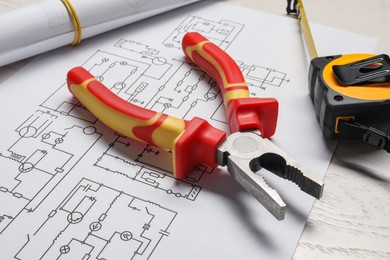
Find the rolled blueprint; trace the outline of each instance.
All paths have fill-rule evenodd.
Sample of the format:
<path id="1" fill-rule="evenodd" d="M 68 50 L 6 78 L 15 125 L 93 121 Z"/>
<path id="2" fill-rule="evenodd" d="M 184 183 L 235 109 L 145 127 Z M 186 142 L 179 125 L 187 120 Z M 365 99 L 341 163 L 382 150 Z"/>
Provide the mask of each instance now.
<path id="1" fill-rule="evenodd" d="M 73 43 L 75 36 L 75 25 L 70 11 L 63 2 L 71 2 L 74 11 L 77 15 L 81 27 L 82 39 L 88 38 L 140 20 L 201 0 L 72 0 L 68 1 L 54 0 L 46 0 L 41 2 L 8 12 L 0 15 L 0 66 L 4 65 Z"/>

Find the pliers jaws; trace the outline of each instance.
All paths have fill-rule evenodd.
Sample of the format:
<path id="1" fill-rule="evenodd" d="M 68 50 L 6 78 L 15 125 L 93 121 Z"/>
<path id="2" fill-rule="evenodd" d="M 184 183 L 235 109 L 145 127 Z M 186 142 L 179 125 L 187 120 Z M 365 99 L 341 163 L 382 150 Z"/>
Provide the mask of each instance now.
<path id="1" fill-rule="evenodd" d="M 236 132 L 228 136 L 226 140 L 217 148 L 217 163 L 222 166 L 227 166 L 228 171 L 234 178 L 239 183 L 267 209 L 272 214 L 279 220 L 283 220 L 285 215 L 286 205 L 279 195 L 277 191 L 269 186 L 261 175 L 255 173 L 263 168 L 282 178 L 292 181 L 299 186 L 301 190 L 318 199 L 322 196 L 324 186 L 323 182 L 315 177 L 308 171 L 298 167 L 298 163 L 289 156 L 269 140 L 261 137 L 260 131 L 249 131 L 247 132 Z"/>

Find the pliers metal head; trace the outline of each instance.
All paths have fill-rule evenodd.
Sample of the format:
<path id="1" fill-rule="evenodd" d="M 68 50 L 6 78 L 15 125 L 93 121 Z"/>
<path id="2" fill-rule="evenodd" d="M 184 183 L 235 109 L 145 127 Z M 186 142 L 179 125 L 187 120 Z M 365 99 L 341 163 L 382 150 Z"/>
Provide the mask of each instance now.
<path id="1" fill-rule="evenodd" d="M 248 192 L 267 208 L 267 210 L 279 220 L 284 219 L 286 209 L 286 205 L 278 194 L 278 192 L 269 186 L 261 175 L 256 173 L 263 168 L 280 177 L 291 181 L 298 185 L 301 190 L 318 199 L 322 196 L 324 185 L 322 181 L 318 179 L 298 165 L 299 164 L 269 140 L 262 138 L 260 132 L 254 131 L 252 132 L 237 132 L 230 135 L 227 138 L 217 149 L 217 163 L 222 166 L 227 166 L 229 172 L 237 182 L 241 184 Z"/>

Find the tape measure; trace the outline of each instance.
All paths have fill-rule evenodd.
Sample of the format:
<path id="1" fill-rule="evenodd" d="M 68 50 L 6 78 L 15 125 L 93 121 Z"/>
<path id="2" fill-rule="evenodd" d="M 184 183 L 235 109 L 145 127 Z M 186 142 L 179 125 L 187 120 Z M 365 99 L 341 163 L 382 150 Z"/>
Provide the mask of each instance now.
<path id="1" fill-rule="evenodd" d="M 390 153 L 390 137 L 386 130 L 390 125 L 390 59 L 388 55 L 360 54 L 352 54 L 318 57 L 307 20 L 305 11 L 301 0 L 295 1 L 291 8 L 291 0 L 288 0 L 287 13 L 297 13 L 300 21 L 302 31 L 311 60 L 309 71 L 309 93 L 314 105 L 316 115 L 321 127 L 324 137 L 331 139 L 360 139 L 364 142 L 378 149 L 383 149 Z"/>

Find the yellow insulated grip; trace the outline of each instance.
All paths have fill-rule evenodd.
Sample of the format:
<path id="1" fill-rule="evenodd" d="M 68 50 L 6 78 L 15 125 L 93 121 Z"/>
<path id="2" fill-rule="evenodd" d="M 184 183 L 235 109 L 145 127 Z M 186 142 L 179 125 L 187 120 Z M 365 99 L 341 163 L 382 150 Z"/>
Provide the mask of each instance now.
<path id="1" fill-rule="evenodd" d="M 176 140 L 184 131 L 185 127 L 185 121 L 177 118 L 139 107 L 124 100 L 113 93 L 87 71 L 81 67 L 77 67 L 68 72 L 68 86 L 73 95 L 78 98 L 80 102 L 84 104 L 98 119 L 119 133 L 129 137 L 158 147 L 167 149 L 172 151 Z"/>

